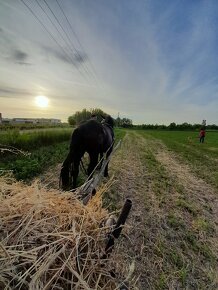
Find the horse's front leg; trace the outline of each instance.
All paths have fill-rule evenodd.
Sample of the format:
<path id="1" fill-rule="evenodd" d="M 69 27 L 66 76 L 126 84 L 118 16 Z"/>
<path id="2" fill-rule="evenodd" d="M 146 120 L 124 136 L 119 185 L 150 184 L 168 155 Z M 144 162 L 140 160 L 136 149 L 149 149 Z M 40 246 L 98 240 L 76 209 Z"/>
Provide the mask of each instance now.
<path id="1" fill-rule="evenodd" d="M 93 175 L 94 172 L 93 171 L 97 165 L 98 163 L 98 154 L 99 156 L 98 152 L 95 152 L 90 154 L 89 153 L 90 161 L 88 168 L 88 171 L 87 169 L 88 173 L 89 179 L 91 179 Z"/>

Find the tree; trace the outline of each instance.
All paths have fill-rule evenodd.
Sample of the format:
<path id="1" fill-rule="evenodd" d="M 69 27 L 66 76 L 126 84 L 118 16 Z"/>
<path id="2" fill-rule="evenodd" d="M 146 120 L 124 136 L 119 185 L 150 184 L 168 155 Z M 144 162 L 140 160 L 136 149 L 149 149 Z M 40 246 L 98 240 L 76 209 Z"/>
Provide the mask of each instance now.
<path id="1" fill-rule="evenodd" d="M 120 126 L 125 128 L 132 127 L 132 120 L 127 118 L 122 118 L 120 121 Z"/>
<path id="2" fill-rule="evenodd" d="M 98 121 L 102 121 L 102 117 L 108 115 L 105 112 L 98 108 L 95 108 L 88 110 L 84 108 L 82 111 L 77 111 L 72 115 L 68 117 L 68 123 L 71 125 L 76 125 L 80 124 L 80 123 L 90 119 L 92 115 L 96 115 L 98 120 Z"/>
<path id="3" fill-rule="evenodd" d="M 71 126 L 75 126 L 76 125 L 76 121 L 73 116 L 69 116 L 68 118 L 68 122 Z"/>
<path id="4" fill-rule="evenodd" d="M 174 122 L 170 123 L 170 124 L 168 128 L 170 129 L 168 130 L 175 130 L 176 128 L 176 124 L 177 123 Z"/>

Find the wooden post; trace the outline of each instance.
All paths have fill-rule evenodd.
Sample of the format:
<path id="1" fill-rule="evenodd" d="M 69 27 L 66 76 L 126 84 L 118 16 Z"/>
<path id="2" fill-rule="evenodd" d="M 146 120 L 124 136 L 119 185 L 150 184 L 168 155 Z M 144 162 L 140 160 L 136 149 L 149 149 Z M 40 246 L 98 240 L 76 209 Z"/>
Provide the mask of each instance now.
<path id="1" fill-rule="evenodd" d="M 120 215 L 118 219 L 114 229 L 110 235 L 109 236 L 107 244 L 105 250 L 105 256 L 104 254 L 103 258 L 106 258 L 111 251 L 112 251 L 114 244 L 114 239 L 116 239 L 119 237 L 122 230 L 123 226 L 125 223 L 130 211 L 132 206 L 132 202 L 130 199 L 126 199 L 126 201 L 123 207 Z"/>

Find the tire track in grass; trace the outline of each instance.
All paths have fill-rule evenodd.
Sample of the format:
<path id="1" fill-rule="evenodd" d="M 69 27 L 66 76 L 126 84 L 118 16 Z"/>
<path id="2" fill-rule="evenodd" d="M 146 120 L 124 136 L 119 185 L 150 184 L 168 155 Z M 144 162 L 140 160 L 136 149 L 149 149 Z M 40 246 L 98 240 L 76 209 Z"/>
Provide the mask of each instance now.
<path id="1" fill-rule="evenodd" d="M 215 192 L 213 188 L 194 176 L 186 165 L 177 162 L 176 158 L 168 155 L 167 149 L 159 140 L 147 139 L 136 133 L 130 131 L 125 138 L 121 149 L 116 155 L 111 163 L 115 176 L 116 182 L 109 193 L 111 203 L 114 208 L 120 207 L 127 196 L 133 200 L 133 208 L 128 222 L 129 226 L 128 234 L 129 239 L 123 237 L 120 250 L 123 254 L 124 262 L 131 263 L 131 257 L 135 257 L 136 265 L 135 275 L 139 276 L 138 289 L 217 289 L 217 242 Z M 201 196 L 204 191 L 204 197 Z"/>
<path id="2" fill-rule="evenodd" d="M 144 227 L 143 216 L 146 209 L 144 202 L 144 194 L 142 189 L 145 185 L 143 179 L 142 179 L 144 167 L 142 166 L 138 152 L 138 146 L 131 133 L 127 133 L 123 140 L 120 150 L 117 151 L 110 163 L 110 168 L 109 172 L 113 172 L 114 176 L 114 184 L 111 188 L 106 197 L 108 206 L 109 203 L 109 208 L 112 210 L 120 209 L 123 205 L 126 198 L 130 198 L 133 203 L 132 209 L 129 217 L 127 221 L 127 235 L 122 237 L 119 243 L 119 249 L 115 249 L 123 253 L 123 264 L 129 265 L 134 259 L 135 263 L 135 278 L 139 277 L 138 283 L 138 289 L 146 289 L 147 284 L 143 282 L 143 274 L 141 270 L 144 266 L 143 259 L 143 252 L 145 240 L 144 235 L 145 228 Z"/>
<path id="3" fill-rule="evenodd" d="M 217 191 L 204 181 L 193 174 L 187 164 L 183 164 L 180 159 L 178 160 L 176 155 L 169 152 L 167 148 L 159 139 L 146 139 L 147 145 L 152 151 L 153 156 L 155 156 L 157 168 L 159 166 L 161 175 L 167 180 L 173 183 L 169 192 L 170 198 L 167 197 L 167 191 L 162 193 L 162 198 L 168 200 L 171 204 L 171 208 L 166 204 L 162 207 L 170 213 L 167 218 L 167 223 L 173 228 L 179 230 L 182 225 L 183 230 L 178 231 L 179 235 L 175 232 L 173 234 L 174 237 L 180 238 L 181 244 L 176 245 L 176 243 L 172 246 L 177 248 L 177 253 L 180 253 L 188 270 L 182 274 L 186 276 L 183 282 L 183 286 L 181 289 L 218 289 L 217 269 L 218 246 L 217 221 L 218 216 L 217 205 Z M 167 230 L 163 234 L 167 236 L 170 232 Z M 191 268 L 187 266 L 191 264 Z M 177 229 L 177 222 L 179 226 Z"/>

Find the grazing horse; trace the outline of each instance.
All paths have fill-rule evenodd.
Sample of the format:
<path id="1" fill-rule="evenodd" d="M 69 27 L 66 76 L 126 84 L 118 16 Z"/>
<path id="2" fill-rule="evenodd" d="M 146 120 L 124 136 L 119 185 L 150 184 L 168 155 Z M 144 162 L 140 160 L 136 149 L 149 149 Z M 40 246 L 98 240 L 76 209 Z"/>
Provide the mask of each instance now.
<path id="1" fill-rule="evenodd" d="M 108 115 L 105 118 L 103 122 L 101 123 L 96 120 L 92 119 L 85 122 L 79 126 L 73 131 L 71 139 L 70 148 L 69 152 L 63 164 L 61 169 L 60 178 L 62 189 L 67 190 L 72 186 L 72 188 L 76 188 L 76 184 L 79 171 L 79 167 L 81 159 L 86 151 L 89 155 L 90 161 L 87 172 L 91 178 L 94 168 L 98 165 L 99 154 L 101 159 L 106 151 L 106 159 L 111 153 L 113 148 L 114 136 L 113 128 L 114 126 L 114 122 L 112 117 Z M 108 165 L 107 165 L 104 172 L 104 176 L 107 177 L 108 175 Z"/>

